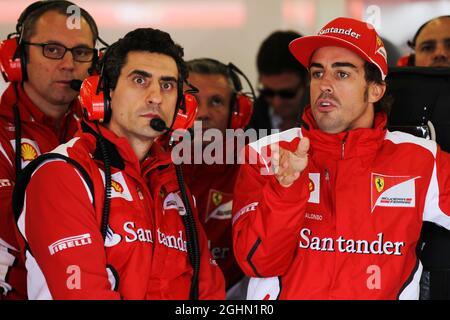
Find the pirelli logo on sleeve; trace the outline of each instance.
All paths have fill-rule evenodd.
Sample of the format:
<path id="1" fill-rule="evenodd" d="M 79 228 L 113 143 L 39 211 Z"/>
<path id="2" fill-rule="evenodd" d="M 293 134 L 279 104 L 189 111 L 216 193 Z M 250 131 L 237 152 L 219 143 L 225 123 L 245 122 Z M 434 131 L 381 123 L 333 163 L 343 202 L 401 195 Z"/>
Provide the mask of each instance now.
<path id="1" fill-rule="evenodd" d="M 234 216 L 232 220 L 232 224 L 234 224 L 242 215 L 247 214 L 247 213 L 252 211 L 256 211 L 259 202 L 254 202 L 245 206 Z"/>
<path id="2" fill-rule="evenodd" d="M 50 254 L 51 255 L 53 255 L 61 251 L 72 248 L 82 246 L 89 245 L 93 242 L 89 233 L 88 233 L 80 235 L 69 237 L 58 240 L 50 245 L 48 246 Z"/>

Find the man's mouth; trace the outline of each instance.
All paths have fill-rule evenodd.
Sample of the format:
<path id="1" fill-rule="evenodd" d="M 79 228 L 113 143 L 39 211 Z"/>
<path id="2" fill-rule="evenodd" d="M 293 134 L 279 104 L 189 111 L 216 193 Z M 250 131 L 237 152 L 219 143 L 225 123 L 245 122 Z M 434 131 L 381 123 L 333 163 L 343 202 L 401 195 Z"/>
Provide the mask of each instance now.
<path id="1" fill-rule="evenodd" d="M 450 61 L 435 61 L 437 62 L 433 62 L 431 66 L 434 67 L 450 67 Z"/>
<path id="2" fill-rule="evenodd" d="M 337 107 L 336 103 L 334 101 L 327 99 L 320 99 L 316 102 L 316 106 L 319 112 L 329 112 L 333 110 L 333 109 Z"/>
<path id="3" fill-rule="evenodd" d="M 59 80 L 55 82 L 59 84 L 70 85 L 70 82 L 73 80 Z"/>
<path id="4" fill-rule="evenodd" d="M 155 113 L 148 113 L 140 116 L 143 117 L 150 119 L 157 118 L 161 118 L 159 114 Z"/>

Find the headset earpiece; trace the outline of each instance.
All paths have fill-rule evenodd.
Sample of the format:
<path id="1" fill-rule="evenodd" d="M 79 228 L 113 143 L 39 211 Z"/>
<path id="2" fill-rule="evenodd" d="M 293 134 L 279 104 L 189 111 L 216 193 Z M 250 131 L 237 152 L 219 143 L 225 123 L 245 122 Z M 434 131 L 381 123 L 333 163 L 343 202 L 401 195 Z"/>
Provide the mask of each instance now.
<path id="1" fill-rule="evenodd" d="M 253 102 L 250 97 L 241 93 L 236 94 L 234 106 L 232 108 L 231 112 L 230 129 L 243 129 L 247 126 L 250 121 L 253 111 Z"/>
<path id="2" fill-rule="evenodd" d="M 188 92 L 185 92 L 177 109 L 177 113 L 172 128 L 173 130 L 182 129 L 186 129 L 191 128 L 193 124 L 197 115 L 198 109 L 198 104 L 196 99 L 194 95 Z"/>
<path id="3" fill-rule="evenodd" d="M 3 77 L 6 82 L 21 82 L 23 77 L 22 59 L 19 48 L 18 43 L 18 37 L 14 37 L 4 40 L 0 44 L 0 66 Z"/>
<path id="4" fill-rule="evenodd" d="M 241 71 L 231 63 L 229 63 L 228 66 L 229 74 L 233 84 L 235 93 L 232 101 L 230 123 L 229 127 L 234 130 L 239 129 L 243 129 L 247 126 L 250 121 L 253 111 L 253 102 L 251 98 L 242 92 L 243 87 L 239 78 L 235 71 L 236 70 Z"/>
<path id="5" fill-rule="evenodd" d="M 9 35 L 7 39 L 1 42 L 0 47 L 0 67 L 4 78 L 6 82 L 21 82 L 27 80 L 27 76 L 26 65 L 27 63 L 25 50 L 23 46 L 23 34 L 24 30 L 23 26 L 25 21 L 30 14 L 40 8 L 49 5 L 50 1 L 36 1 L 30 5 L 23 11 L 19 17 L 15 28 L 16 32 Z"/>
<path id="6" fill-rule="evenodd" d="M 108 87 L 107 86 L 99 75 L 93 75 L 95 76 L 90 76 L 84 80 L 81 86 L 79 96 L 79 100 L 83 111 L 83 115 L 86 120 L 91 121 L 97 121 L 101 123 L 105 123 L 109 122 L 111 115 L 111 110 L 109 93 L 109 89 L 104 89 Z"/>

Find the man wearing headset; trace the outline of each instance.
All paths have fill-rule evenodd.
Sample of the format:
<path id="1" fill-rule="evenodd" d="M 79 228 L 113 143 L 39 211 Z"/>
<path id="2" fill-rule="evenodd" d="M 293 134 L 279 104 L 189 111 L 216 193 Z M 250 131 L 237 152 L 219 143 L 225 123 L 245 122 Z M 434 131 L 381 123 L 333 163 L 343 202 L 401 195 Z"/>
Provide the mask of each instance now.
<path id="1" fill-rule="evenodd" d="M 72 138 L 77 129 L 79 106 L 75 99 L 78 93 L 70 87 L 70 82 L 75 79 L 81 80 L 88 76 L 88 71 L 96 57 L 95 44 L 98 37 L 97 27 L 92 17 L 84 9 L 80 10 L 79 24 L 78 28 L 69 28 L 71 1 L 39 1 L 29 6 L 19 18 L 17 28 L 19 45 L 13 54 L 21 60 L 18 66 L 22 67 L 16 78 L 10 72 L 8 80 L 12 82 L 1 97 L 0 108 L 0 299 L 26 299 L 26 271 L 18 251 L 19 245 L 15 236 L 15 225 L 11 205 L 11 194 L 18 173 L 32 160 L 42 153 L 49 151 Z M 9 40 L 16 47 L 16 37 Z M 1 56 L 2 63 L 11 57 Z M 9 73 L 8 66 L 2 65 Z M 1 55 L 8 55 L 2 50 Z"/>
<path id="2" fill-rule="evenodd" d="M 131 31 L 107 50 L 101 62 L 101 75 L 88 78 L 82 85 L 80 97 L 87 121 L 82 121 L 82 133 L 53 151 L 67 156 L 81 165 L 86 173 L 65 161 L 56 160 L 44 162 L 34 173 L 26 190 L 24 208 L 18 220 L 19 229 L 27 244 L 28 293 L 32 299 L 223 299 L 225 294 L 223 275 L 208 251 L 206 237 L 197 219 L 194 204 L 171 160 L 171 155 L 162 142 L 156 142 L 167 124 L 175 129 L 180 112 L 189 112 L 182 84 L 187 75 L 182 48 L 173 41 L 168 33 L 150 28 Z"/>
<path id="3" fill-rule="evenodd" d="M 239 167 L 236 162 L 237 156 L 229 157 L 229 153 L 236 155 L 236 144 L 231 145 L 231 134 L 227 140 L 226 129 L 243 129 L 247 125 L 252 114 L 252 103 L 247 96 L 243 96 L 241 82 L 232 67 L 213 59 L 203 58 L 188 61 L 189 77 L 189 82 L 200 90 L 195 95 L 198 102 L 198 111 L 196 124 L 201 124 L 203 132 L 195 132 L 193 152 L 202 151 L 202 163 L 195 163 L 184 166 L 184 171 L 187 182 L 195 198 L 199 210 L 200 218 L 208 238 L 209 247 L 213 258 L 217 261 L 225 276 L 228 299 L 246 298 L 239 289 L 243 274 L 236 262 L 233 253 L 231 233 L 231 212 L 234 184 L 236 180 Z M 208 146 L 212 147 L 212 143 L 218 146 L 222 155 L 219 163 L 212 163 L 203 158 L 210 154 L 205 151 Z M 222 139 L 207 142 L 204 135 L 209 130 L 220 132 Z M 201 144 L 201 147 L 196 148 L 195 144 Z M 194 154 L 192 161 L 197 158 Z M 231 163 L 226 160 L 231 159 Z"/>
<path id="4" fill-rule="evenodd" d="M 422 266 L 416 253 L 423 221 L 432 221 L 450 230 L 450 157 L 434 142 L 400 132 L 389 132 L 386 128 L 389 105 L 384 102 L 386 85 L 384 80 L 388 71 L 387 56 L 383 43 L 372 25 L 351 18 L 336 18 L 323 27 L 317 35 L 296 39 L 289 46 L 292 53 L 309 71 L 311 104 L 305 110 L 302 127 L 289 130 L 249 145 L 248 150 L 259 161 L 255 164 L 243 164 L 236 185 L 233 207 L 233 242 L 238 262 L 246 274 L 255 277 L 250 281 L 248 297 L 254 299 L 418 299 Z"/>

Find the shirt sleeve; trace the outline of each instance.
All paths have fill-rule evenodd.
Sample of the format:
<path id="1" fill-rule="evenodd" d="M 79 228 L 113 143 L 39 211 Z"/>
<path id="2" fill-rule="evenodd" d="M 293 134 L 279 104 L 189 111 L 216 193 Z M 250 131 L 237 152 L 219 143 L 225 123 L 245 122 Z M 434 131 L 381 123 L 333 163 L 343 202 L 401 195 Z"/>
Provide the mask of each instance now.
<path id="1" fill-rule="evenodd" d="M 12 289 L 6 279 L 17 258 L 12 253 L 13 251 L 16 256 L 18 255 L 19 245 L 16 232 L 16 226 L 14 216 L 12 210 L 12 196 L 15 179 L 15 169 L 13 165 L 14 161 L 14 153 L 9 143 L 2 135 L 3 132 L 0 131 L 0 289 L 3 288 L 7 291 Z"/>
<path id="2" fill-rule="evenodd" d="M 24 209 L 19 220 L 19 228 L 27 241 L 32 257 L 27 256 L 27 266 L 29 281 L 29 286 L 28 290 L 30 298 L 38 298 L 29 293 L 42 291 L 40 286 L 47 287 L 53 299 L 120 299 L 119 294 L 112 290 L 108 277 L 104 245 L 100 230 L 100 225 L 95 218 L 96 214 L 93 207 L 90 193 L 82 177 L 72 165 L 62 161 L 51 161 L 38 168 L 31 179 L 26 192 Z M 45 279 L 45 283 L 39 283 L 39 279 Z"/>
<path id="3" fill-rule="evenodd" d="M 251 164 L 247 161 L 241 167 L 235 186 L 233 202 L 233 224 L 232 228 L 233 238 L 233 245 L 236 258 L 241 268 L 248 276 L 259 277 L 269 277 L 281 275 L 287 270 L 295 254 L 298 243 L 298 232 L 303 224 L 306 205 L 309 195 L 307 173 L 303 172 L 297 180 L 288 188 L 281 186 L 273 175 L 263 175 L 264 167 L 260 164 Z"/>

